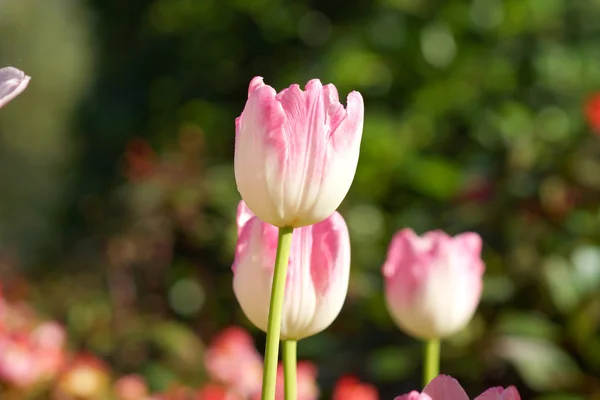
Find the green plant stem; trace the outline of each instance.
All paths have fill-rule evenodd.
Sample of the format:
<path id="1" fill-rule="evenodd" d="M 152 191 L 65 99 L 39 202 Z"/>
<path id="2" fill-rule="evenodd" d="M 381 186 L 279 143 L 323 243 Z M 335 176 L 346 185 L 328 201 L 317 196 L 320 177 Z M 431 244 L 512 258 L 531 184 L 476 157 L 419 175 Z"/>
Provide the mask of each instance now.
<path id="1" fill-rule="evenodd" d="M 288 265 L 293 229 L 290 227 L 279 228 L 278 246 L 277 249 L 272 287 L 269 310 L 267 334 L 262 385 L 262 391 L 261 400 L 274 400 L 275 396 L 277 372 L 279 344 L 280 339 L 284 294 Z"/>
<path id="2" fill-rule="evenodd" d="M 440 367 L 440 355 L 441 339 L 431 339 L 425 342 L 425 358 L 423 374 L 423 385 L 425 386 L 430 383 L 432 379 L 436 377 L 439 373 Z"/>
<path id="3" fill-rule="evenodd" d="M 297 400 L 297 340 L 283 340 L 283 358 L 284 380 L 284 386 L 285 400 Z"/>

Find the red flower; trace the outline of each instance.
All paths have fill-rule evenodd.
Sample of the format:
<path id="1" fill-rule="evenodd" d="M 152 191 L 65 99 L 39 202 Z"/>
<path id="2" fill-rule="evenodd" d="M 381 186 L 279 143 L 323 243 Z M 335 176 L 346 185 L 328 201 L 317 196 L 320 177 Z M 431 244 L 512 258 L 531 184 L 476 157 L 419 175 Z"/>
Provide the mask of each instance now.
<path id="1" fill-rule="evenodd" d="M 378 400 L 379 398 L 378 392 L 374 386 L 366 383 L 360 382 L 355 376 L 344 376 L 337 381 L 333 392 L 332 400 Z"/>
<path id="2" fill-rule="evenodd" d="M 587 102 L 585 108 L 585 114 L 589 124 L 591 128 L 599 134 L 600 134 L 600 93 L 596 93 L 590 97 Z"/>

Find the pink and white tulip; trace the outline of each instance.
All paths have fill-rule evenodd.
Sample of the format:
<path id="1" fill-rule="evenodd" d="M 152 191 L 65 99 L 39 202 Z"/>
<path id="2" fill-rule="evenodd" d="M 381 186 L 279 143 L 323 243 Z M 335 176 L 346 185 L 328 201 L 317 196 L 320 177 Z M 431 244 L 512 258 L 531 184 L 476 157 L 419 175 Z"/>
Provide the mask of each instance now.
<path id="1" fill-rule="evenodd" d="M 12 67 L 0 68 L 0 107 L 2 107 L 13 99 L 26 89 L 29 83 L 30 79 L 24 72 Z"/>
<path id="2" fill-rule="evenodd" d="M 362 96 L 355 90 L 348 95 L 346 109 L 339 101 L 337 90 L 333 84 L 323 86 L 317 78 L 306 83 L 304 92 L 296 83 L 278 93 L 270 86 L 263 84 L 263 77 L 255 77 L 249 85 L 248 98 L 243 112 L 236 120 L 236 131 L 234 165 L 237 187 L 243 199 L 254 214 L 267 223 L 280 227 L 299 227 L 318 223 L 331 215 L 338 207 L 346 195 L 353 181 L 358 161 L 363 126 L 364 108 Z"/>
<path id="3" fill-rule="evenodd" d="M 281 329 L 281 340 L 291 339 L 298 340 L 315 334 L 327 328 L 339 314 L 347 295 L 350 266 L 350 244 L 347 226 L 342 216 L 336 211 L 322 222 L 295 230 L 293 234 L 286 282 Z M 269 306 L 278 236 L 278 229 L 256 217 L 242 200 L 238 207 L 237 219 L 238 229 L 238 239 L 233 267 L 234 276 L 233 285 L 235 294 L 244 313 L 255 326 L 266 332 L 268 323 Z"/>
<path id="4" fill-rule="evenodd" d="M 435 378 L 425 387 L 421 393 L 414 391 L 395 398 L 395 400 L 469 400 L 468 396 L 456 379 L 446 375 L 440 375 Z M 476 400 L 521 400 L 518 392 L 515 387 L 511 386 L 507 388 L 497 387 L 489 389 L 474 399 Z"/>
<path id="5" fill-rule="evenodd" d="M 395 235 L 391 242 L 383 269 L 385 284 L 385 292 L 388 309 L 393 319 L 402 330 L 415 337 L 423 339 L 442 338 L 453 334 L 465 327 L 472 317 L 478 305 L 482 291 L 484 266 L 481 256 L 482 240 L 476 233 L 465 233 L 452 237 L 441 231 L 431 231 L 420 237 L 409 229 L 403 229 Z"/>

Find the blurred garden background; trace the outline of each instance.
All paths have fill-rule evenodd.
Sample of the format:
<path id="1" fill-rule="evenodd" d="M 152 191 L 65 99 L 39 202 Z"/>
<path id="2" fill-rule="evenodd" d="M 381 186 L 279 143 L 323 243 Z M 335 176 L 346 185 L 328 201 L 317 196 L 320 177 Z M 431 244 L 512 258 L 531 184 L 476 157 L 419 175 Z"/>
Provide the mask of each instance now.
<path id="1" fill-rule="evenodd" d="M 12 304 L 26 303 L 40 315 L 66 327 L 69 352 L 94 354 L 115 377 L 136 372 L 146 378 L 153 390 L 164 390 L 175 383 L 198 387 L 206 381 L 203 354 L 214 335 L 232 324 L 250 330 L 262 350 L 265 335 L 251 327 L 233 296 L 231 267 L 236 237 L 235 213 L 238 200 L 233 171 L 234 119 L 243 111 L 249 81 L 258 74 L 277 90 L 315 77 L 337 86 L 342 100 L 353 89 L 365 97 L 365 125 L 356 179 L 340 209 L 350 228 L 353 260 L 349 294 L 341 315 L 328 330 L 299 344 L 299 358 L 316 362 L 322 398 L 327 399 L 337 378 L 351 373 L 376 386 L 384 400 L 420 387 L 422 344 L 400 333 L 385 309 L 380 271 L 392 233 L 409 226 L 419 233 L 438 228 L 453 234 L 474 230 L 484 238 L 485 288 L 479 311 L 467 330 L 443 343 L 442 370 L 458 379 L 472 396 L 493 385 L 517 385 L 524 400 L 600 399 L 600 99 L 600 53 L 600 0 L 125 0 L 0 0 L 0 66 L 13 65 L 33 77 L 27 90 L 0 112 L 0 279 L 3 296 Z M 27 399 L 5 381 L 3 398 Z"/>

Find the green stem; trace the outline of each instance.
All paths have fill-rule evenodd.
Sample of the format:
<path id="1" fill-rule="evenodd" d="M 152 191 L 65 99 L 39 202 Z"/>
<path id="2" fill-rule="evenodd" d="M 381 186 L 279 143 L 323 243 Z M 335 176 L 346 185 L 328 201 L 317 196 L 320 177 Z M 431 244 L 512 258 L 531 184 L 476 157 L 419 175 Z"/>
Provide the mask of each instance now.
<path id="1" fill-rule="evenodd" d="M 269 310 L 263 375 L 261 400 L 274 400 L 275 398 L 279 345 L 285 286 L 292 238 L 293 228 L 289 227 L 279 228 L 278 248 L 277 249 Z"/>
<path id="2" fill-rule="evenodd" d="M 297 340 L 283 340 L 283 358 L 284 380 L 284 386 L 285 400 L 297 400 Z"/>
<path id="3" fill-rule="evenodd" d="M 424 386 L 428 384 L 439 374 L 440 366 L 440 351 L 441 343 L 440 339 L 429 339 L 425 344 L 425 358 L 423 374 L 423 378 Z"/>

